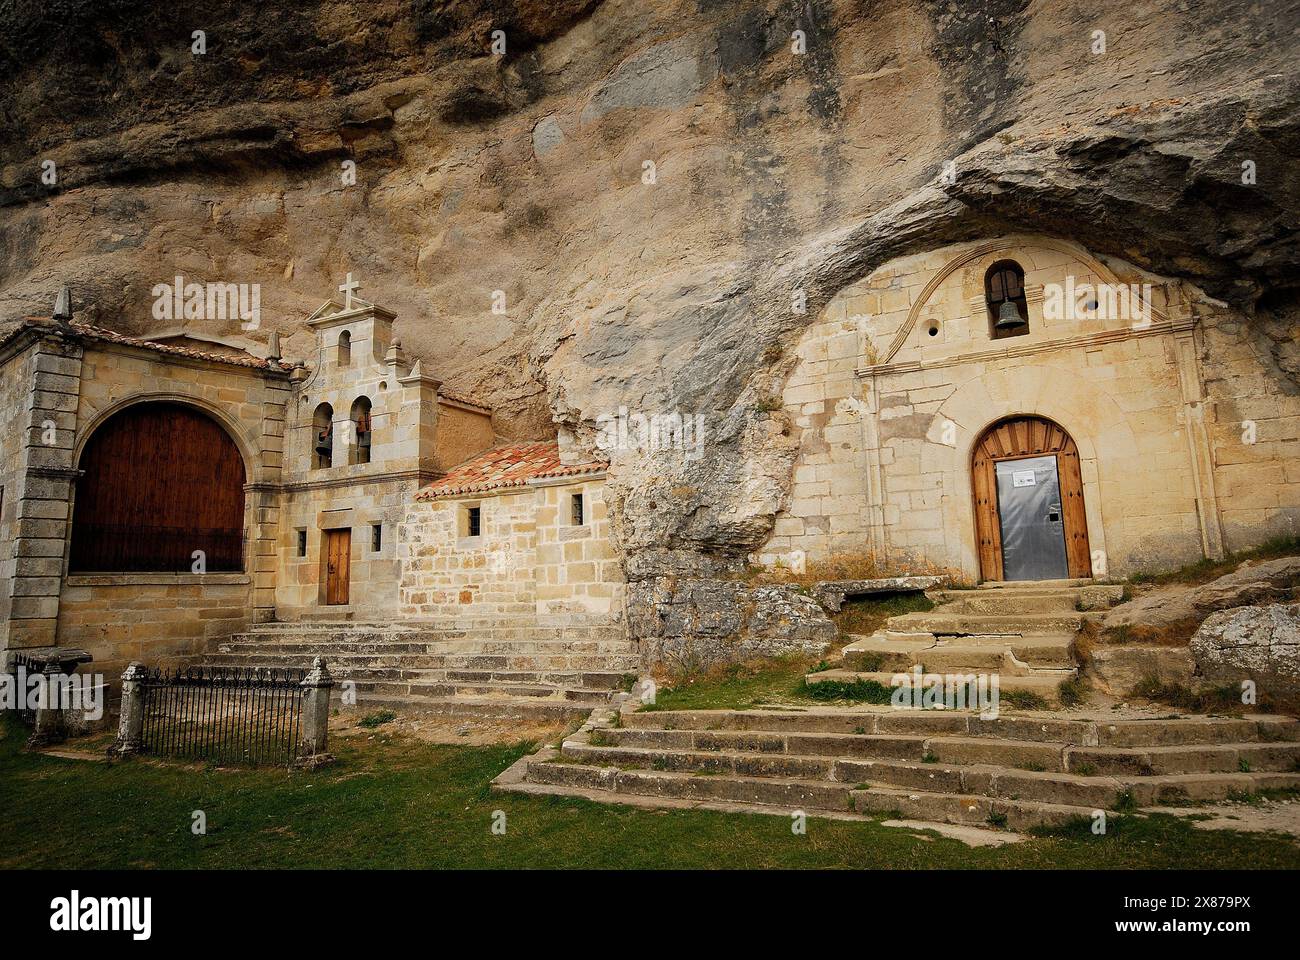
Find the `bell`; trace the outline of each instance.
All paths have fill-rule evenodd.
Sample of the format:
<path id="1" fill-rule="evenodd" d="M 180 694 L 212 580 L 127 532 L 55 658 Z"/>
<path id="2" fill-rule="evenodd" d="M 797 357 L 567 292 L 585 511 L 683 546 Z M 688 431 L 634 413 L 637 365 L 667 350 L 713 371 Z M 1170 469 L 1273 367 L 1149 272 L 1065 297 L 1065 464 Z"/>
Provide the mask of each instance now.
<path id="1" fill-rule="evenodd" d="M 1022 325 L 1025 321 L 1021 316 L 1017 307 L 1013 301 L 1008 300 L 1001 302 L 998 318 L 995 324 L 995 329 L 1005 329 Z"/>
<path id="2" fill-rule="evenodd" d="M 316 453 L 324 457 L 330 456 L 332 452 L 332 437 L 330 429 L 327 429 L 319 432 L 315 446 Z"/>

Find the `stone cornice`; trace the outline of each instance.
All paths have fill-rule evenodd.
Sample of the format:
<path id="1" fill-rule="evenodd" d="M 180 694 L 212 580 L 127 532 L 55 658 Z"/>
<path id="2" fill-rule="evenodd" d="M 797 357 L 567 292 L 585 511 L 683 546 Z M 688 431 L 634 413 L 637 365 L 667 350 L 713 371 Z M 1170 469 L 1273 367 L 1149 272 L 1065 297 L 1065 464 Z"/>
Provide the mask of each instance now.
<path id="1" fill-rule="evenodd" d="M 1192 331 L 1196 325 L 1195 317 L 1176 320 L 1166 320 L 1139 327 L 1129 326 L 1072 337 L 967 353 L 934 359 L 899 363 L 883 363 L 859 367 L 854 371 L 858 378 L 862 378 L 946 368 L 971 363 L 1010 358 L 1030 356 L 1042 353 L 1081 348 L 1132 339 Z"/>

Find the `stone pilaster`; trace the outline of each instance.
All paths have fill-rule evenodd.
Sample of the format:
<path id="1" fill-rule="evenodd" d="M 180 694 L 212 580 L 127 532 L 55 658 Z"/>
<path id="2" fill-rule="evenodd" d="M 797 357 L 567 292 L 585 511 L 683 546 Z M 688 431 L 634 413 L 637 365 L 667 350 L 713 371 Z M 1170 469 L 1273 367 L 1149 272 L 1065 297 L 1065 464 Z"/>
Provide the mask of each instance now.
<path id="1" fill-rule="evenodd" d="M 25 432 L 21 489 L 16 507 L 15 568 L 8 628 L 8 645 L 13 649 L 55 645 L 59 602 L 66 545 L 68 539 L 73 480 L 76 474 L 74 443 L 81 382 L 81 346 L 52 335 L 35 343 L 31 360 L 31 389 L 20 427 Z"/>

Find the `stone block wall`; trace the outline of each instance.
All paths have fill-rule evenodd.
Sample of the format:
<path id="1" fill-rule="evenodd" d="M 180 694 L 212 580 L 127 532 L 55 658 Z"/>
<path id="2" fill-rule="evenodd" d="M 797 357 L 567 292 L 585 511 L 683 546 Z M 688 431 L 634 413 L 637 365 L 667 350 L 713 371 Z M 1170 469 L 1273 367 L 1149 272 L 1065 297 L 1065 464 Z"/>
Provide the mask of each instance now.
<path id="1" fill-rule="evenodd" d="M 535 496 L 536 526 L 536 601 L 538 614 L 582 613 L 587 614 L 614 614 L 622 609 L 624 585 L 622 571 L 610 536 L 610 523 L 603 482 L 551 484 L 537 487 Z M 573 525 L 572 500 L 575 495 L 583 498 L 584 524 Z"/>
<path id="2" fill-rule="evenodd" d="M 611 544 L 602 480 L 539 484 L 481 495 L 412 503 L 398 534 L 398 554 L 401 566 L 401 615 L 416 617 L 479 617 L 493 619 L 570 614 L 618 619 L 622 612 L 624 581 Z M 568 503 L 574 494 L 583 495 L 586 524 L 572 526 Z M 481 536 L 467 537 L 466 512 L 473 506 L 481 509 Z"/>
<path id="3" fill-rule="evenodd" d="M 952 247 L 891 262 L 835 298 L 801 338 L 783 399 L 802 443 L 790 495 L 759 558 L 769 562 L 801 550 L 811 560 L 836 552 L 876 549 L 917 556 L 975 579 L 978 575 L 970 467 L 972 448 L 986 427 L 1005 416 L 1037 415 L 1060 423 L 1079 445 L 1090 543 L 1096 573 L 1123 574 L 1142 567 L 1175 565 L 1254 543 L 1275 532 L 1295 532 L 1299 495 L 1294 397 L 1261 356 L 1220 333 L 1225 318 L 1184 288 L 1115 260 L 1101 262 L 1072 245 L 1040 238 L 1013 238 Z M 1073 283 L 1150 283 L 1151 319 L 1045 318 L 1044 290 Z M 982 281 L 990 264 L 1008 257 L 1024 267 L 1031 330 L 1026 336 L 992 340 Z M 1240 422 L 1254 412 L 1262 441 L 1243 450 Z"/>
<path id="4" fill-rule="evenodd" d="M 398 530 L 408 503 L 420 487 L 416 479 L 399 479 L 347 486 L 311 487 L 296 490 L 283 499 L 275 559 L 278 570 L 275 593 L 277 618 L 294 619 L 309 611 L 340 616 L 389 616 L 397 604 L 400 567 L 397 557 Z M 324 530 L 350 529 L 351 541 L 349 604 L 326 607 L 324 592 Z M 380 550 L 373 550 L 373 526 L 380 525 Z M 299 533 L 306 533 L 306 554 L 299 554 Z"/>
<path id="5" fill-rule="evenodd" d="M 202 575 L 171 574 L 69 575 L 59 602 L 59 644 L 87 649 L 96 657 L 89 669 L 104 674 L 113 685 L 131 660 L 139 660 L 153 667 L 173 668 L 190 662 L 218 641 L 248 628 L 253 578 L 246 574 L 211 573 Z"/>

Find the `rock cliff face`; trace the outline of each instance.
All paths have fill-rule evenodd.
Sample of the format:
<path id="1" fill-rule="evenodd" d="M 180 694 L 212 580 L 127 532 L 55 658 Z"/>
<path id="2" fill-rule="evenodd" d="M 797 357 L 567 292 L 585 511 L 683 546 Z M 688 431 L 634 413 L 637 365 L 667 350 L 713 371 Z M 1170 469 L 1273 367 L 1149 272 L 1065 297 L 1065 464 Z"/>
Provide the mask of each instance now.
<path id="1" fill-rule="evenodd" d="M 0 7 L 0 317 L 47 311 L 60 282 L 76 286 L 81 316 L 131 333 L 153 329 L 151 286 L 173 278 L 262 284 L 262 338 L 278 329 L 290 356 L 309 344 L 297 325 L 350 270 L 365 281 L 361 294 L 397 311 L 399 336 L 449 384 L 495 405 L 499 432 L 543 436 L 555 428 L 591 447 L 599 419 L 630 411 L 705 415 L 705 456 L 613 450 L 616 529 L 633 579 L 728 569 L 764 540 L 788 483 L 795 448 L 781 415 L 762 411 L 787 369 L 788 346 L 833 293 L 891 257 L 1011 229 L 1067 237 L 1166 275 L 1186 279 L 1241 311 L 1284 378 L 1300 384 L 1297 341 L 1300 201 L 1299 1 L 1083 0 L 695 2 L 616 0 L 506 0 L 144 4 L 127 0 L 14 0 Z M 506 54 L 490 53 L 495 30 L 504 31 Z M 201 29 L 207 52 L 191 52 Z"/>

